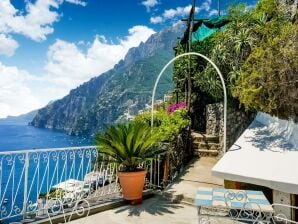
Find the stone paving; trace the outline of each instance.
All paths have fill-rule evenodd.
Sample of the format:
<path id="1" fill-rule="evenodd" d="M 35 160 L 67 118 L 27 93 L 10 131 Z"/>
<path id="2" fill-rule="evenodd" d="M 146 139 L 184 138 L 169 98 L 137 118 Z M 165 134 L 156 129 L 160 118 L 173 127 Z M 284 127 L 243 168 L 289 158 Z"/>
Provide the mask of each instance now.
<path id="1" fill-rule="evenodd" d="M 202 157 L 202 158 L 194 160 L 186 169 L 185 171 L 177 181 L 168 187 L 166 191 L 168 194 L 176 196 L 182 195 L 182 202 L 186 202 L 189 204 L 181 203 L 175 203 L 161 196 L 157 196 L 143 201 L 143 204 L 134 206 L 129 205 L 109 210 L 84 218 L 72 221 L 71 223 L 76 224 L 106 223 L 137 224 L 148 223 L 152 224 L 157 223 L 168 223 L 187 224 L 198 223 L 197 208 L 192 205 L 196 190 L 200 186 L 216 187 L 223 186 L 223 180 L 216 178 L 211 175 L 211 169 L 219 159 L 212 157 Z M 226 224 L 232 222 L 228 221 L 220 220 L 220 223 Z"/>
<path id="2" fill-rule="evenodd" d="M 187 167 L 185 171 L 177 181 L 169 186 L 166 191 L 167 193 L 172 194 L 173 197 L 181 197 L 185 202 L 192 203 L 195 197 L 196 192 L 198 187 L 223 187 L 224 183 L 223 179 L 217 178 L 211 175 L 211 170 L 216 163 L 219 159 L 215 157 L 202 157 L 196 159 Z"/>
<path id="3" fill-rule="evenodd" d="M 126 224 L 143 224 L 147 223 L 154 224 L 166 223 L 189 224 L 198 224 L 197 210 L 195 207 L 181 204 L 172 203 L 159 196 L 154 197 L 143 201 L 141 205 L 132 206 L 130 205 L 124 206 L 92 215 L 88 217 L 83 218 L 70 222 L 73 224 L 89 224 L 93 223 Z"/>
<path id="4" fill-rule="evenodd" d="M 86 217 L 75 220 L 70 222 L 72 224 L 92 224 L 96 223 L 105 224 L 148 224 L 146 223 L 155 224 L 173 224 L 198 224 L 197 208 L 193 206 L 171 202 L 160 196 L 156 196 L 149 199 L 144 200 L 142 204 L 134 206 L 128 205 L 113 209 L 102 212 Z M 237 222 L 221 218 L 214 217 L 210 223 L 219 224 L 239 224 L 242 222 Z"/>

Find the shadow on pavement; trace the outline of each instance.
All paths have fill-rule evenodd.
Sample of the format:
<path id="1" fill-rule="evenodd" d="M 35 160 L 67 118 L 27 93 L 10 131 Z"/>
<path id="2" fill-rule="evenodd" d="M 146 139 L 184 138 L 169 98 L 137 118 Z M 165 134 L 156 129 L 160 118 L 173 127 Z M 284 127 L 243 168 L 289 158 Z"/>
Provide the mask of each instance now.
<path id="1" fill-rule="evenodd" d="M 156 197 L 145 200 L 142 204 L 133 206 L 126 206 L 119 209 L 115 211 L 115 213 L 119 213 L 127 211 L 128 212 L 128 216 L 139 216 L 142 214 L 141 213 L 145 212 L 151 215 L 155 215 L 174 214 L 174 210 L 177 209 L 183 208 L 183 206 L 174 203 L 166 200 L 161 197 L 157 196 Z"/>

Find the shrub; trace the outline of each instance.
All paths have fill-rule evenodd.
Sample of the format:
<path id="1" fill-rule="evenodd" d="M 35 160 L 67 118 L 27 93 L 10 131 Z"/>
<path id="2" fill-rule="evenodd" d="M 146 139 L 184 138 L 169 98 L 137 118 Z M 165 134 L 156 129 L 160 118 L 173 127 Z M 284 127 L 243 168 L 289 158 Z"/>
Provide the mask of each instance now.
<path id="1" fill-rule="evenodd" d="M 169 115 L 167 111 L 163 110 L 155 112 L 154 117 L 153 133 L 157 133 L 159 141 L 164 142 L 170 142 L 175 140 L 180 133 L 190 125 L 190 121 L 187 115 L 187 111 L 185 108 L 181 108 L 177 109 L 174 111 Z M 151 113 L 149 112 L 145 112 L 145 113 L 138 115 L 135 119 L 136 121 L 141 122 L 149 126 L 151 126 Z"/>

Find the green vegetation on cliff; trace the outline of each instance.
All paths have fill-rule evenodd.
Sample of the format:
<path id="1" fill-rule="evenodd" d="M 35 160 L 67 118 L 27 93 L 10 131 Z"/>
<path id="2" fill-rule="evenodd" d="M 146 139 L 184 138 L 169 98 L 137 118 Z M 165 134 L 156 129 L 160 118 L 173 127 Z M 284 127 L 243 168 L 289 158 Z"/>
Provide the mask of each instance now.
<path id="1" fill-rule="evenodd" d="M 150 103 L 153 86 L 156 78 L 162 68 L 174 55 L 173 48 L 180 33 L 182 27 L 176 26 L 166 28 L 160 32 L 153 35 L 144 43 L 141 43 L 138 47 L 130 49 L 125 58 L 109 71 L 96 77 L 74 89 L 65 97 L 39 110 L 30 124 L 36 127 L 47 128 L 64 131 L 72 135 L 92 135 L 103 130 L 106 126 L 117 122 L 124 114 L 128 112 L 133 115 L 145 108 L 146 104 Z M 172 89 L 172 82 L 171 78 L 172 72 L 170 68 L 165 74 L 160 81 L 157 94 L 157 99 L 161 99 L 168 91 Z"/>

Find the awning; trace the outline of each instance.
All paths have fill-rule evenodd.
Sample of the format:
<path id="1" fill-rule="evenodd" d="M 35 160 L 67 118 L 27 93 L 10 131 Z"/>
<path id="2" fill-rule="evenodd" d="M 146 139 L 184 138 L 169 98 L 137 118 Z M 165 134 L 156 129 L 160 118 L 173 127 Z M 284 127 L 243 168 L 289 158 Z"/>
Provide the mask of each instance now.
<path id="1" fill-rule="evenodd" d="M 280 120 L 263 113 L 258 113 L 256 118 L 229 150 L 212 169 L 212 174 L 218 177 L 228 180 L 249 183 L 267 187 L 284 192 L 294 194 L 298 194 L 298 125 L 291 121 Z"/>
<path id="2" fill-rule="evenodd" d="M 191 37 L 191 42 L 201 41 L 208 37 L 218 30 L 223 27 L 228 23 L 230 22 L 230 21 L 227 16 L 219 16 L 209 19 L 197 19 L 193 26 Z M 185 29 L 184 35 L 180 42 L 182 44 L 187 44 L 189 39 L 189 35 L 190 25 L 191 15 L 190 15 L 186 30 Z"/>

